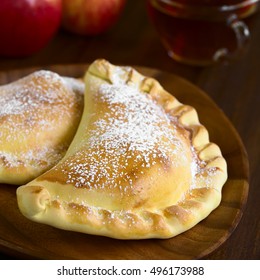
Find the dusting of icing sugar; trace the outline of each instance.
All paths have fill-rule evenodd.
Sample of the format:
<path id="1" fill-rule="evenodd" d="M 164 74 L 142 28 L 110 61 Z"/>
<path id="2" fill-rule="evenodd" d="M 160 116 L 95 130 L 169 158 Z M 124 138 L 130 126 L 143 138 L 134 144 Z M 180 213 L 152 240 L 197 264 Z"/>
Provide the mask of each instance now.
<path id="1" fill-rule="evenodd" d="M 198 157 L 194 147 L 192 145 L 191 147 L 191 151 L 193 156 L 192 157 L 192 161 L 190 166 L 191 170 L 192 178 L 195 178 L 197 174 L 201 172 L 201 166 L 207 164 L 203 161 L 198 159 Z"/>
<path id="2" fill-rule="evenodd" d="M 209 167 L 207 166 L 207 162 L 198 158 L 198 155 L 193 146 L 191 146 L 192 157 L 192 161 L 190 166 L 192 178 L 190 189 L 191 190 L 197 188 L 201 186 L 207 188 L 212 187 L 213 178 L 216 174 L 218 171 L 216 167 Z M 201 185 L 202 184 L 197 182 L 199 181 L 203 181 L 203 185 Z M 184 193 L 183 198 L 185 198 L 185 194 Z"/>
<path id="3" fill-rule="evenodd" d="M 73 79 L 68 80 L 50 71 L 42 70 L 33 73 L 21 79 L 9 84 L 0 86 L 0 123 L 1 127 L 0 136 L 0 161 L 11 167 L 15 167 L 25 163 L 36 162 L 48 163 L 51 165 L 55 164 L 62 156 L 60 152 L 64 150 L 64 147 L 51 147 L 49 144 L 39 147 L 28 149 L 27 145 L 31 145 L 28 141 L 36 142 L 37 137 L 41 137 L 41 133 L 48 130 L 52 130 L 54 123 L 61 122 L 69 113 L 68 109 L 80 102 L 79 98 L 73 91 L 74 87 L 79 92 L 85 92 L 81 87 L 83 83 L 77 83 L 71 84 Z M 68 88 L 69 83 L 72 87 Z"/>
<path id="4" fill-rule="evenodd" d="M 83 187 L 91 189 L 118 188 L 123 194 L 132 187 L 134 179 L 139 179 L 145 168 L 149 168 L 159 162 L 168 161 L 171 154 L 177 154 L 185 159 L 183 145 L 177 136 L 174 125 L 169 119 L 165 112 L 148 94 L 140 92 L 137 87 L 128 85 L 122 82 L 119 77 L 113 77 L 113 84 L 104 84 L 99 87 L 99 90 L 94 98 L 97 104 L 106 104 L 106 109 L 101 119 L 97 119 L 93 124 L 92 128 L 89 132 L 90 137 L 86 145 L 86 149 L 80 149 L 73 157 L 66 159 L 61 168 L 68 184 L 72 184 L 76 187 Z M 178 165 L 178 162 L 171 162 L 171 165 Z"/>
<path id="5" fill-rule="evenodd" d="M 21 166 L 23 166 L 26 162 L 26 166 L 31 168 L 35 170 L 43 170 L 47 169 L 50 165 L 54 165 L 56 163 L 62 158 L 64 152 L 64 148 L 62 145 L 59 147 L 55 147 L 55 149 L 50 147 L 44 147 L 40 149 L 29 150 L 25 152 L 10 152 L 0 151 L 0 162 L 2 161 L 6 167 L 15 168 Z"/>
<path id="6" fill-rule="evenodd" d="M 115 86 L 123 85 L 125 84 L 124 75 L 125 77 L 126 73 L 131 71 L 131 68 L 127 66 L 123 67 L 115 67 L 113 72 L 112 70 L 111 73 L 111 77 L 110 77 L 112 84 L 117 85 Z"/>
<path id="7" fill-rule="evenodd" d="M 57 87 L 60 87 L 64 81 L 58 74 L 47 71 L 42 70 L 31 74 L 31 75 L 11 84 L 1 86 L 0 97 L 0 116 L 11 115 L 15 115 L 24 114 L 26 111 L 33 115 L 33 111 L 36 110 L 45 103 L 50 104 L 59 104 L 62 97 L 63 92 L 57 90 Z"/>
<path id="8" fill-rule="evenodd" d="M 99 142 L 106 146 L 107 150 L 115 148 L 119 148 L 126 147 L 130 150 L 143 152 L 144 158 L 147 151 L 149 154 L 157 148 L 162 152 L 167 152 L 167 146 L 160 145 L 162 138 L 167 137 L 170 142 L 175 145 L 179 142 L 171 130 L 171 124 L 160 106 L 157 105 L 148 95 L 140 93 L 136 88 L 125 85 L 113 85 L 105 84 L 100 87 L 100 99 L 108 103 L 111 111 L 107 114 L 112 114 L 117 118 L 111 118 L 108 116 L 105 126 L 103 120 L 96 123 L 96 134 L 90 140 L 91 145 L 96 145 L 97 137 Z"/>
<path id="9" fill-rule="evenodd" d="M 84 82 L 78 79 L 69 77 L 63 77 L 63 81 L 66 85 L 68 87 L 75 92 L 76 92 L 83 97 L 85 89 L 85 85 Z"/>

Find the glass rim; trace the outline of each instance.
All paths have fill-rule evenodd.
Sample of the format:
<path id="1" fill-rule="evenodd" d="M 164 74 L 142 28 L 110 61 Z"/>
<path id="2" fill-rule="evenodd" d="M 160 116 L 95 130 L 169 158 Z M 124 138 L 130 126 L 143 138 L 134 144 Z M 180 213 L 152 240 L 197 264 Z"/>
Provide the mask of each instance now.
<path id="1" fill-rule="evenodd" d="M 246 7 L 253 4 L 260 2 L 260 0 L 245 0 L 247 1 L 240 0 L 242 1 L 236 4 L 232 4 L 216 5 L 208 6 L 204 4 L 198 5 L 186 4 L 182 4 L 177 1 L 179 0 L 154 0 L 168 5 L 169 5 L 175 8 L 186 10 L 192 10 L 193 13 L 199 12 L 200 13 L 202 9 L 207 9 L 207 12 L 232 12 Z"/>

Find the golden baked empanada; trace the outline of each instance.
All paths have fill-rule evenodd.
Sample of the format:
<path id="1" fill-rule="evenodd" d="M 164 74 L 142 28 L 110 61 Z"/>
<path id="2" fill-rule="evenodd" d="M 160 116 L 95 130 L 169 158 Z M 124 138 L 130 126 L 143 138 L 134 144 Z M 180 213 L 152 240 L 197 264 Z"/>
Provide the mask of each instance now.
<path id="1" fill-rule="evenodd" d="M 78 80 L 71 78 L 64 78 L 53 72 L 41 70 L 33 73 L 21 79 L 9 84 L 0 86 L 0 183 L 19 184 L 24 184 L 41 174 L 52 167 L 64 156 L 67 149 L 74 136 L 82 114 L 83 108 L 84 86 L 83 81 Z"/>
<path id="2" fill-rule="evenodd" d="M 220 203 L 222 187 L 227 177 L 226 164 L 218 147 L 210 142 L 207 131 L 199 122 L 195 109 L 182 104 L 162 88 L 155 79 L 145 77 L 129 67 L 116 67 L 103 60 L 97 60 L 89 68 L 85 76 L 85 106 L 82 119 L 75 137 L 64 158 L 52 169 L 26 185 L 18 188 L 17 195 L 20 210 L 29 219 L 63 229 L 123 239 L 170 238 L 190 228 L 206 217 Z"/>

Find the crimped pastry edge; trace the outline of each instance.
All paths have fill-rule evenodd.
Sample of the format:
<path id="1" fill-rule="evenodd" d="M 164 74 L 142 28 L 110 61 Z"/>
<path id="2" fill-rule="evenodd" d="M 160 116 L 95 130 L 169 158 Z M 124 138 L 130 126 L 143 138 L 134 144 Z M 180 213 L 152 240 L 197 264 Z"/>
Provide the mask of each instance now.
<path id="1" fill-rule="evenodd" d="M 213 168 L 217 170 L 216 175 L 211 178 L 210 188 L 203 185 L 203 178 L 199 178 L 196 187 L 191 189 L 179 203 L 167 207 L 163 209 L 135 211 L 124 210 L 112 211 L 75 203 L 60 202 L 52 199 L 48 191 L 44 186 L 38 185 L 26 185 L 18 188 L 17 192 L 19 207 L 25 216 L 32 220 L 39 222 L 44 223 L 63 229 L 121 239 L 171 238 L 191 228 L 209 215 L 219 204 L 221 200 L 221 190 L 227 178 L 227 166 L 219 148 L 216 144 L 210 142 L 207 129 L 200 123 L 196 110 L 192 107 L 188 105 L 184 105 L 162 87 L 159 82 L 152 78 L 146 77 L 139 73 L 131 67 L 122 67 L 121 78 L 128 84 L 138 84 L 141 91 L 151 95 L 150 96 L 159 104 L 163 107 L 166 113 L 174 118 L 178 118 L 180 124 L 191 133 L 191 143 L 198 157 L 205 162 L 205 168 Z M 105 60 L 96 60 L 89 68 L 87 75 L 93 75 L 110 82 L 113 83 L 113 74 L 118 66 L 114 66 Z M 33 213 L 27 213 L 23 210 L 25 206 L 32 203 L 31 209 L 34 209 Z"/>

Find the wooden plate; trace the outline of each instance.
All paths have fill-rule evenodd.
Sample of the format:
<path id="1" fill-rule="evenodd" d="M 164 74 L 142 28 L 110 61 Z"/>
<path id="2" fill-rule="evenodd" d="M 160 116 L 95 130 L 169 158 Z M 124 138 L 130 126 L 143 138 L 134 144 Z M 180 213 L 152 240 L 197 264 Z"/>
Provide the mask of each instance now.
<path id="1" fill-rule="evenodd" d="M 5 253 L 11 254 L 18 258 L 63 259 L 198 259 L 206 256 L 220 246 L 231 234 L 240 220 L 248 196 L 248 159 L 243 145 L 235 129 L 223 113 L 206 94 L 195 86 L 175 75 L 148 68 L 136 67 L 144 75 L 155 77 L 170 92 L 178 98 L 181 102 L 195 107 L 199 114 L 201 123 L 206 126 L 210 134 L 211 141 L 219 145 L 227 161 L 229 178 L 223 189 L 223 198 L 219 207 L 215 210 L 204 220 L 190 230 L 174 238 L 166 240 L 125 241 L 60 230 L 49 226 L 31 222 L 21 215 L 18 209 L 16 199 L 16 186 L 6 185 L 0 185 L 0 250 Z M 63 65 L 43 68 L 55 71 L 63 75 L 79 77 L 86 71 L 88 65 Z M 36 68 L 31 68 L 0 73 L 0 84 L 10 82 L 36 70 Z"/>

